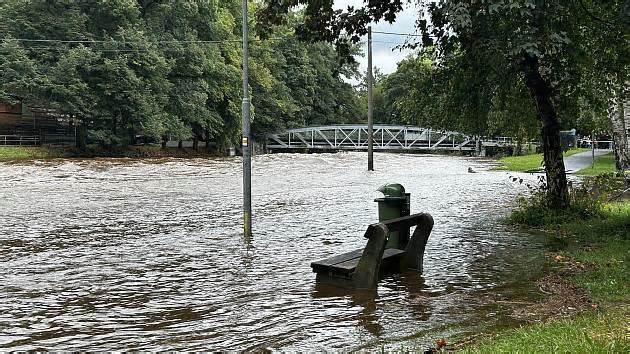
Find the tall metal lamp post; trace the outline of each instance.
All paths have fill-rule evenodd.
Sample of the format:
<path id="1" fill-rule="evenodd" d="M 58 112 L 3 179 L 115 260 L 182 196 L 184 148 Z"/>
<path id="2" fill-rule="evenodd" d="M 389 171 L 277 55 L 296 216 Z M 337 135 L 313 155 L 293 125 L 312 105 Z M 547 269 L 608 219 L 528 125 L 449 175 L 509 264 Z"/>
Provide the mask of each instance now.
<path id="1" fill-rule="evenodd" d="M 373 97 L 373 89 L 372 46 L 372 31 L 371 26 L 368 29 L 368 67 L 367 74 L 368 106 L 368 171 L 374 171 L 373 152 L 373 104 L 374 106 Z"/>
<path id="2" fill-rule="evenodd" d="M 242 144 L 243 166 L 243 208 L 244 236 L 252 236 L 252 219 L 251 196 L 251 147 L 252 143 L 250 133 L 250 105 L 248 75 L 248 0 L 242 0 L 242 19 L 243 65 L 243 89 L 242 112 Z"/>

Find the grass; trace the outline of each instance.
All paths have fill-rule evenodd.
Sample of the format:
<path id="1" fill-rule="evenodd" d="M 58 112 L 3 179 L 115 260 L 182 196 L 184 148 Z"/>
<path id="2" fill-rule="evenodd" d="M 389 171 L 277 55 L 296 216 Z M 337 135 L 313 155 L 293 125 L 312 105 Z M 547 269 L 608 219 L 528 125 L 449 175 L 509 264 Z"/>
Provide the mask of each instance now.
<path id="1" fill-rule="evenodd" d="M 493 169 L 495 170 L 522 172 L 541 169 L 542 168 L 543 156 L 542 154 L 531 154 L 533 155 L 515 156 L 504 157 L 499 160 L 502 164 L 502 166 L 499 166 Z M 582 152 L 589 151 L 589 149 L 581 148 L 576 148 L 564 152 L 563 156 L 566 157 Z"/>
<path id="2" fill-rule="evenodd" d="M 14 146 L 0 146 L 0 161 L 17 161 L 35 159 L 42 159 L 58 157 L 62 155 L 60 152 L 61 151 L 53 150 L 43 147 L 36 147 Z"/>
<path id="3" fill-rule="evenodd" d="M 630 339 L 628 323 L 630 323 L 630 270 L 628 266 L 630 259 L 630 200 L 604 206 L 592 216 L 581 218 L 570 212 L 563 223 L 559 218 L 548 219 L 544 226 L 547 231 L 567 242 L 568 246 L 560 254 L 565 259 L 570 259 L 573 264 L 589 265 L 586 270 L 567 277 L 571 282 L 586 289 L 592 301 L 599 304 L 599 310 L 587 312 L 572 318 L 526 326 L 495 335 L 463 351 L 470 353 L 540 353 L 544 352 L 565 353 L 630 353 Z M 515 218 L 527 222 L 529 218 Z"/>
<path id="4" fill-rule="evenodd" d="M 616 171 L 614 155 L 615 154 L 611 153 L 606 155 L 600 156 L 595 159 L 595 163 L 593 167 L 589 167 L 581 170 L 576 173 L 579 175 L 595 176 L 606 173 L 611 173 Z"/>
<path id="5" fill-rule="evenodd" d="M 630 344 L 628 340 L 627 327 L 627 322 L 630 312 L 627 308 L 606 310 L 586 313 L 571 319 L 566 319 L 551 323 L 531 325 L 510 331 L 494 338 L 489 339 L 482 345 L 463 350 L 464 353 L 626 353 L 630 352 Z"/>
<path id="6" fill-rule="evenodd" d="M 136 146 L 107 148 L 94 145 L 90 145 L 84 152 L 72 147 L 62 148 L 46 147 L 6 146 L 0 146 L 0 162 L 13 161 L 20 161 L 69 157 L 79 157 L 83 158 L 102 157 L 127 158 L 161 158 L 165 157 L 186 158 L 221 156 L 215 152 L 209 152 L 201 148 L 196 151 L 192 149 L 188 149 L 168 148 L 164 149 L 159 146 Z"/>
<path id="7" fill-rule="evenodd" d="M 565 231 L 576 238 L 577 244 L 567 250 L 569 257 L 584 264 L 591 264 L 595 266 L 593 270 L 575 275 L 572 279 L 575 283 L 587 289 L 592 298 L 598 301 L 608 303 L 621 302 L 630 300 L 630 270 L 628 266 L 630 259 L 630 201 L 605 206 L 601 217 L 570 223 L 563 226 L 561 230 Z"/>

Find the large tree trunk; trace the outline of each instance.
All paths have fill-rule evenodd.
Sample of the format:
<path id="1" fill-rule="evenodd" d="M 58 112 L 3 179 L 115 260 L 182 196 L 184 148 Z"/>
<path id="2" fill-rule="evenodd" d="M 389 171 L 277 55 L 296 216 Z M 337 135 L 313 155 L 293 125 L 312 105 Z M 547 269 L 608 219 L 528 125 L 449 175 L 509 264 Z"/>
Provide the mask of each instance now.
<path id="1" fill-rule="evenodd" d="M 612 98 L 609 101 L 608 116 L 612 123 L 614 147 L 614 152 L 617 171 L 624 171 L 630 168 L 630 154 L 628 150 L 628 135 L 627 131 L 625 107 L 627 100 L 625 90 L 621 89 L 614 93 Z"/>
<path id="2" fill-rule="evenodd" d="M 541 133 L 545 170 L 546 171 L 548 202 L 550 207 L 558 209 L 566 208 L 569 204 L 568 193 L 568 188 L 565 169 L 562 152 L 560 136 L 560 126 L 555 108 L 551 100 L 552 90 L 548 82 L 544 79 L 540 73 L 538 60 L 534 57 L 526 56 L 523 67 L 525 76 L 525 82 L 536 104 L 537 114 L 541 124 Z"/>
<path id="3" fill-rule="evenodd" d="M 625 85 L 624 98 L 624 105 L 623 103 L 624 112 L 623 114 L 626 131 L 626 139 L 627 137 L 626 143 L 627 151 L 630 150 L 630 81 L 627 81 Z M 630 152 L 629 153 L 630 156 Z"/>
<path id="4" fill-rule="evenodd" d="M 626 133 L 627 141 L 626 143 L 628 148 L 630 149 L 630 81 L 625 82 L 624 101 L 624 112 L 623 117 L 624 115 L 624 121 L 626 129 Z"/>

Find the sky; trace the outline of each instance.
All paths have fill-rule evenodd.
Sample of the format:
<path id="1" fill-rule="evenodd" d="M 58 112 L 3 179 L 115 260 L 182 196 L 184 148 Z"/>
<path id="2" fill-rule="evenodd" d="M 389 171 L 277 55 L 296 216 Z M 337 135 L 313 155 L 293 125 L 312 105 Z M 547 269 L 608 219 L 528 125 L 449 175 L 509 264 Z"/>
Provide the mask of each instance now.
<path id="1" fill-rule="evenodd" d="M 387 35 L 383 34 L 373 33 L 373 66 L 380 69 L 381 72 L 387 74 L 394 72 L 398 62 L 405 58 L 411 52 L 408 50 L 401 51 L 398 49 L 391 50 L 398 44 L 403 44 L 408 37 Z M 417 10 L 412 6 L 407 6 L 404 11 L 398 14 L 396 21 L 392 24 L 382 21 L 372 25 L 372 31 L 407 33 L 415 33 L 415 23 L 417 16 Z M 361 0 L 335 0 L 334 7 L 340 9 L 346 9 L 348 6 L 361 7 L 365 1 Z M 361 66 L 361 71 L 367 71 L 367 47 L 365 50 L 366 56 L 356 58 Z M 367 37 L 363 39 L 367 44 Z"/>

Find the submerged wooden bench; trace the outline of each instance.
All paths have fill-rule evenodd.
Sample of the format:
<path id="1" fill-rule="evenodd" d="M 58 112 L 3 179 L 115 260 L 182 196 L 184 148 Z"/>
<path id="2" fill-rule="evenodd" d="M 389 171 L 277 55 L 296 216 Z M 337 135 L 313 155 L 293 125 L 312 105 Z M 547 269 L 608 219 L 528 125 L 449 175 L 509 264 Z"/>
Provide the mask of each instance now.
<path id="1" fill-rule="evenodd" d="M 361 289 L 376 289 L 379 278 L 384 271 L 399 271 L 410 269 L 422 272 L 423 257 L 426 244 L 433 227 L 433 220 L 430 214 L 420 213 L 369 225 L 364 235 L 369 241 L 364 249 L 360 249 L 315 262 L 311 263 L 312 270 L 317 273 L 317 280 L 339 286 Z M 385 249 L 390 231 L 408 232 L 413 225 L 417 227 L 410 239 L 403 242 L 400 249 L 394 248 Z"/>

